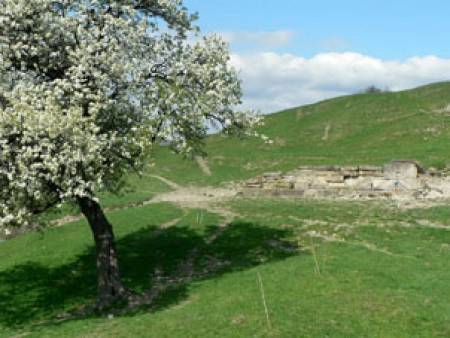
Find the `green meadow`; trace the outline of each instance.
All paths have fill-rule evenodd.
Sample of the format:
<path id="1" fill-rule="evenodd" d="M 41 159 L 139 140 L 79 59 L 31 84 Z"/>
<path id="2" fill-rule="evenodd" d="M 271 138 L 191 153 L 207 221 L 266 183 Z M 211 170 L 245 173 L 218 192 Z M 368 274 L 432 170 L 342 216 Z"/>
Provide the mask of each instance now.
<path id="1" fill-rule="evenodd" d="M 342 97 L 269 115 L 260 131 L 271 139 L 271 144 L 257 139 L 232 139 L 213 134 L 206 142 L 208 175 L 196 160 L 179 158 L 164 147 L 155 150 L 155 165 L 148 168 L 143 175 L 130 175 L 127 188 L 119 195 L 103 194 L 102 201 L 115 230 L 122 275 L 127 286 L 139 295 L 160 286 L 159 292 L 153 301 L 131 309 L 119 308 L 100 315 L 83 313 L 83 309 L 96 301 L 95 250 L 87 222 L 79 220 L 22 235 L 0 243 L 0 337 L 315 337 L 450 337 L 450 208 L 445 205 L 402 209 L 391 203 L 378 201 L 338 202 L 316 200 L 237 197 L 210 205 L 194 207 L 166 202 L 145 204 L 154 197 L 181 187 L 220 186 L 250 178 L 267 171 L 288 171 L 305 164 L 381 164 L 396 159 L 414 159 L 429 167 L 445 168 L 449 162 L 450 135 L 450 83 L 439 83 L 404 92 L 364 94 Z M 76 209 L 66 206 L 43 217 L 48 220 L 79 213 Z"/>

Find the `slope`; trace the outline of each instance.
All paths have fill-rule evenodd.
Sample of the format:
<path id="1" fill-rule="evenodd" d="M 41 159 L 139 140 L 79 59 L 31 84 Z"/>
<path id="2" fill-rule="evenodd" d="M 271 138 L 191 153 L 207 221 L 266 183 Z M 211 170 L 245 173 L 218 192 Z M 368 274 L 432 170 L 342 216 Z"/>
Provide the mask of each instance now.
<path id="1" fill-rule="evenodd" d="M 310 164 L 381 164 L 396 159 L 415 159 L 427 166 L 442 167 L 446 165 L 450 139 L 450 82 L 432 84 L 403 92 L 360 94 L 336 98 L 311 105 L 291 109 L 270 115 L 265 118 L 265 125 L 258 130 L 269 137 L 274 142 L 269 144 L 257 139 L 244 139 L 228 138 L 218 135 L 210 136 L 206 143 L 207 157 L 206 161 L 212 174 L 207 176 L 196 161 L 182 159 L 165 148 L 161 148 L 156 151 L 156 165 L 153 169 L 163 176 L 178 182 L 194 184 L 219 184 L 223 182 L 248 178 L 266 171 L 289 170 L 301 165 Z"/>

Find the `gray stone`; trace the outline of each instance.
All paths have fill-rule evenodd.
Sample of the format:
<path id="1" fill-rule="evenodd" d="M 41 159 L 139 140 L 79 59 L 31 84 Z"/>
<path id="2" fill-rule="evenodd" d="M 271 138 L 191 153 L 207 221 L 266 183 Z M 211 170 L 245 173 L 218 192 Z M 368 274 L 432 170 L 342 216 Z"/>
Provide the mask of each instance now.
<path id="1" fill-rule="evenodd" d="M 383 177 L 384 175 L 383 171 L 381 170 L 360 170 L 359 172 L 359 176 L 378 177 Z"/>
<path id="2" fill-rule="evenodd" d="M 411 178 L 418 178 L 419 169 L 417 164 L 411 161 L 394 161 L 384 166 L 384 177 L 388 179 L 398 179 L 402 178 L 406 179 Z"/>
<path id="3" fill-rule="evenodd" d="M 439 171 L 433 168 L 426 173 L 418 163 L 412 161 L 395 161 L 386 165 L 382 168 L 378 166 L 321 166 L 315 167 L 305 166 L 285 174 L 278 172 L 269 172 L 243 183 L 245 193 L 282 196 L 291 196 L 319 198 L 333 198 L 354 199 L 363 198 L 367 199 L 374 198 L 416 199 L 433 198 L 450 198 L 450 177 L 443 175 L 443 171 Z"/>
<path id="4" fill-rule="evenodd" d="M 359 176 L 359 172 L 356 170 L 352 171 L 354 170 L 349 171 L 351 170 L 344 170 L 346 171 L 342 171 L 342 175 L 344 176 L 344 179 L 349 178 L 357 177 Z"/>
<path id="5" fill-rule="evenodd" d="M 264 177 L 268 177 L 279 176 L 283 173 L 280 172 L 267 172 L 263 174 Z"/>
<path id="6" fill-rule="evenodd" d="M 344 183 L 344 176 L 339 175 L 335 175 L 337 176 L 327 178 L 326 181 L 328 183 Z"/>
<path id="7" fill-rule="evenodd" d="M 341 166 L 341 171 L 356 172 L 357 172 L 359 168 L 357 167 L 359 166 L 343 166 L 342 168 Z"/>

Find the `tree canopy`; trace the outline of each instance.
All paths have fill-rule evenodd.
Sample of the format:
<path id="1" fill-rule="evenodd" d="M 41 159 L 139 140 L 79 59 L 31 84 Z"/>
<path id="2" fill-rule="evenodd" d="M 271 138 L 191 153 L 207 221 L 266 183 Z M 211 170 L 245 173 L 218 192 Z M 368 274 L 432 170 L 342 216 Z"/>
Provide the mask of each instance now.
<path id="1" fill-rule="evenodd" d="M 96 193 L 103 189 L 116 190 L 127 171 L 141 169 L 155 143 L 164 142 L 178 152 L 186 154 L 200 152 L 208 130 L 208 123 L 219 124 L 225 133 L 244 133 L 259 120 L 252 114 L 234 110 L 241 102 L 241 86 L 236 72 L 229 64 L 228 45 L 217 36 L 200 37 L 194 23 L 197 15 L 191 15 L 180 0 L 1 0 L 0 5 L 0 227 L 26 224 L 35 215 L 66 200 L 78 201 L 82 198 L 95 199 Z"/>

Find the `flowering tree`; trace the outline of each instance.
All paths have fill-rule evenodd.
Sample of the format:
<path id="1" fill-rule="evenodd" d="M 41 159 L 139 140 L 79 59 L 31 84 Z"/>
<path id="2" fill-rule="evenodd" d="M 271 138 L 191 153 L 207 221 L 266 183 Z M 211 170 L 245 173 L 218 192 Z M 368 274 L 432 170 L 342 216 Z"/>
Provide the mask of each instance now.
<path id="1" fill-rule="evenodd" d="M 227 45 L 217 36 L 197 38 L 198 42 L 188 42 L 188 33 L 198 31 L 193 23 L 197 17 L 188 13 L 181 0 L 0 0 L 0 228 L 28 225 L 33 216 L 65 201 L 75 201 L 89 222 L 96 245 L 98 278 L 99 306 L 103 307 L 126 294 L 119 272 L 112 228 L 95 197 L 100 190 L 118 190 L 127 171 L 140 169 L 155 142 L 164 142 L 181 154 L 200 152 L 210 122 L 220 124 L 225 133 L 244 133 L 258 120 L 253 115 L 233 110 L 240 104 L 241 90 L 237 74 L 229 65 Z"/>

